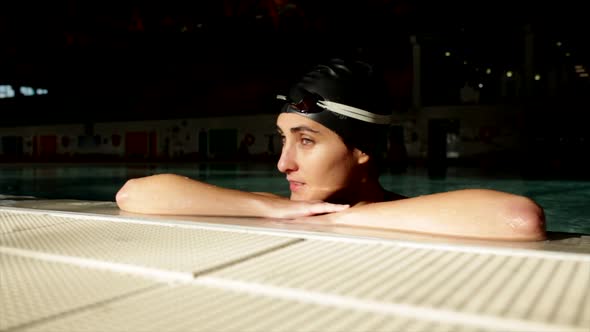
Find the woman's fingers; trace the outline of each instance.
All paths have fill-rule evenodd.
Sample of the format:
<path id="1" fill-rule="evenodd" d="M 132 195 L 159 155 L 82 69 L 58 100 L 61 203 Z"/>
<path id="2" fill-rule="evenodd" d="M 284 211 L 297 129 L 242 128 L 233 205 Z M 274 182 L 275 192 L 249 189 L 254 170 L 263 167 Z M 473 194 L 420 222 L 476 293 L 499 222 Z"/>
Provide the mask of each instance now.
<path id="1" fill-rule="evenodd" d="M 326 213 L 330 213 L 342 211 L 350 207 L 349 206 L 349 205 L 340 204 L 324 203 L 312 203 L 314 204 L 310 206 L 310 212 L 308 215 L 322 214 Z"/>
<path id="2" fill-rule="evenodd" d="M 289 205 L 286 210 L 284 210 L 278 218 L 296 218 L 317 215 L 338 212 L 349 208 L 349 205 L 339 204 L 335 204 L 318 201 L 314 202 L 304 201 L 289 201 Z"/>

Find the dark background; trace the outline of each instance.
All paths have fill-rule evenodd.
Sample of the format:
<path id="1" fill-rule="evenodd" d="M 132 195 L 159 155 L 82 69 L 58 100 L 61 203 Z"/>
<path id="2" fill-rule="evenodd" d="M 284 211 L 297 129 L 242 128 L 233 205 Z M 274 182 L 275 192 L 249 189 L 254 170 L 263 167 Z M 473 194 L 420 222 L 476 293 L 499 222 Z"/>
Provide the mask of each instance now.
<path id="1" fill-rule="evenodd" d="M 48 95 L 23 96 L 17 89 L 15 98 L 0 98 L 0 126 L 83 123 L 90 129 L 95 122 L 177 119 L 230 115 L 276 113 L 275 95 L 285 91 L 290 83 L 311 65 L 332 56 L 355 56 L 375 62 L 385 72 L 395 112 L 402 115 L 418 110 L 412 98 L 413 70 L 412 36 L 421 47 L 421 116 L 428 117 L 428 108 L 460 105 L 459 92 L 466 82 L 474 86 L 483 83 L 479 104 L 501 111 L 517 109 L 522 126 L 518 135 L 525 137 L 523 145 L 504 148 L 508 153 L 485 156 L 487 164 L 521 169 L 528 174 L 587 178 L 590 165 L 590 133 L 588 129 L 589 53 L 587 14 L 580 5 L 571 1 L 532 2 L 518 1 L 354 0 L 347 1 L 289 0 L 202 0 L 96 1 L 70 0 L 66 1 L 2 1 L 0 9 L 0 84 L 48 89 Z M 434 137 L 429 144 L 444 155 L 447 128 L 442 128 L 438 146 Z M 530 59 L 528 69 L 541 74 L 541 81 L 526 79 L 527 64 Z M 519 77 L 520 87 L 512 80 L 506 84 L 507 69 Z M 526 47 L 527 35 L 532 37 L 533 47 Z M 585 77 L 575 70 L 576 66 L 583 68 Z M 492 74 L 484 74 L 485 68 L 492 68 Z M 429 151 L 429 159 L 437 154 Z"/>
<path id="2" fill-rule="evenodd" d="M 458 89 L 473 72 L 455 70 L 462 64 L 441 63 L 438 56 L 443 49 L 452 49 L 482 64 L 513 66 L 517 71 L 523 67 L 523 32 L 527 24 L 535 33 L 535 66 L 542 70 L 550 66 L 588 62 L 587 21 L 579 4 L 566 1 L 540 3 L 511 1 L 431 1 L 391 0 L 350 1 L 276 0 L 263 1 L 213 0 L 189 1 L 93 1 L 72 0 L 68 1 L 3 1 L 0 8 L 0 83 L 47 88 L 50 92 L 47 96 L 22 97 L 0 100 L 1 125 L 124 120 L 140 120 L 275 112 L 268 101 L 308 65 L 332 55 L 355 54 L 379 63 L 389 74 L 396 110 L 403 112 L 411 108 L 412 56 L 410 36 L 415 35 L 422 46 L 423 62 L 422 93 L 425 105 L 455 104 L 446 88 Z M 564 87 L 550 98 L 544 89 L 509 102 L 531 105 L 538 114 L 539 124 L 564 120 L 581 131 L 579 119 L 585 119 L 587 82 Z M 497 98 L 497 92 L 490 92 L 488 96 L 482 93 L 482 102 L 490 104 L 506 102 Z M 556 40 L 563 41 L 572 55 L 566 58 L 553 46 Z"/>

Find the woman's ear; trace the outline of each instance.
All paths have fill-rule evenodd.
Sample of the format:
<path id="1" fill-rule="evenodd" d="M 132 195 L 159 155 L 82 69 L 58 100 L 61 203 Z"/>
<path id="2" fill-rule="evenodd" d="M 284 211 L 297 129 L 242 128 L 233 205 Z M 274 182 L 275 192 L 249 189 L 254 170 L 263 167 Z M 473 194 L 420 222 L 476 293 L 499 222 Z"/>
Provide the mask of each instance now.
<path id="1" fill-rule="evenodd" d="M 354 155 L 356 159 L 358 164 L 367 164 L 370 159 L 370 156 L 362 151 L 356 148 L 354 150 Z"/>

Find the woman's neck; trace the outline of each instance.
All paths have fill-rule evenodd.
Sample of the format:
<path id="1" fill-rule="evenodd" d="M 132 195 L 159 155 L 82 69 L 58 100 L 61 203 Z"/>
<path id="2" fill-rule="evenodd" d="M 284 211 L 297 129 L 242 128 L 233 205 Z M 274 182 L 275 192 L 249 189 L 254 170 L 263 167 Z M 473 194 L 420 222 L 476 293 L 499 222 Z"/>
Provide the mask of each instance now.
<path id="1" fill-rule="evenodd" d="M 351 206 L 358 206 L 378 202 L 386 201 L 387 192 L 383 189 L 378 180 L 366 180 L 358 183 L 357 185 L 348 187 L 348 188 L 333 195 L 328 201 L 332 203 L 344 204 L 348 204 Z"/>
<path id="2" fill-rule="evenodd" d="M 351 206 L 358 206 L 367 204 L 371 203 L 382 202 L 386 200 L 386 192 L 378 181 L 379 180 L 372 180 L 358 184 L 359 187 L 354 195 L 355 196 L 353 200 L 355 202 L 350 202 Z"/>

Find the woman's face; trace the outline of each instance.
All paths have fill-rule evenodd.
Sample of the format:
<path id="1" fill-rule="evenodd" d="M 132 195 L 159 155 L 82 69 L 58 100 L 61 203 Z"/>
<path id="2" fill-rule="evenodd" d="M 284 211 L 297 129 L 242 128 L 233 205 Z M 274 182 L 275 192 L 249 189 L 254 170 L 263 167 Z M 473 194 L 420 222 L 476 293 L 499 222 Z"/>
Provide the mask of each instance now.
<path id="1" fill-rule="evenodd" d="M 278 170 L 285 174 L 289 182 L 292 200 L 329 200 L 335 193 L 343 191 L 359 180 L 355 171 L 358 165 L 365 161 L 366 156 L 356 149 L 349 149 L 336 133 L 319 123 L 300 115 L 288 113 L 281 113 L 277 120 L 277 129 L 282 138 L 283 145 L 281 156 L 278 162 Z"/>

